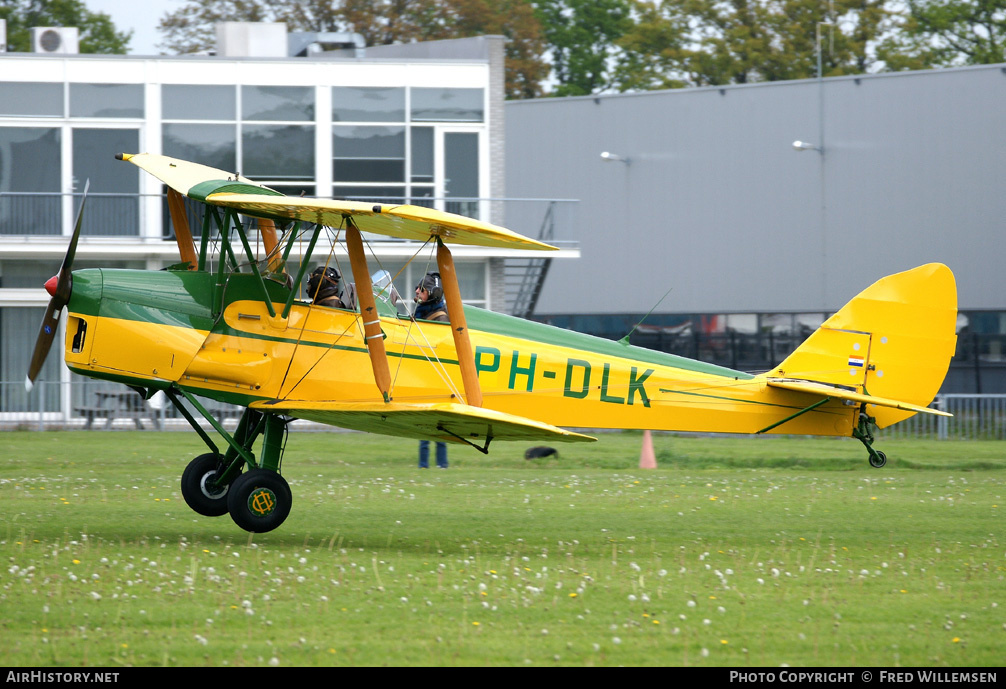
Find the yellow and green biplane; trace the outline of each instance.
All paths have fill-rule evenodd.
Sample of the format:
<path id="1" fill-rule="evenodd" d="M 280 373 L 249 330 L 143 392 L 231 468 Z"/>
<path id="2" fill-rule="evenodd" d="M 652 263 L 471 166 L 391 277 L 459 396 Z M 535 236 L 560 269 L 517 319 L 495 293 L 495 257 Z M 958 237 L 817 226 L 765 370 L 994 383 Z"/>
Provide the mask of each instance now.
<path id="1" fill-rule="evenodd" d="M 30 390 L 56 334 L 63 307 L 68 308 L 64 358 L 70 370 L 85 376 L 124 383 L 146 397 L 162 390 L 210 449 L 193 460 L 182 474 L 182 493 L 192 510 L 211 517 L 228 513 L 239 526 L 251 532 L 267 532 L 281 525 L 291 510 L 291 488 L 279 472 L 288 423 L 297 418 L 373 433 L 472 445 L 486 454 L 493 441 L 578 442 L 595 440 L 563 427 L 852 436 L 864 442 L 872 466 L 883 466 L 887 457 L 872 447 L 875 431 L 918 413 L 945 414 L 928 408 L 943 381 L 956 345 L 956 285 L 950 269 L 933 263 L 880 279 L 831 317 L 777 368 L 757 376 L 462 305 L 450 244 L 547 250 L 553 248 L 497 226 L 422 207 L 289 197 L 237 175 L 157 154 L 119 155 L 167 184 L 168 203 L 183 262 L 163 271 L 71 269 L 80 231 L 80 214 L 59 274 L 45 285 L 52 298 L 44 317 L 26 382 Z M 372 282 L 361 232 L 428 242 L 442 276 L 450 323 L 419 321 L 397 310 L 387 281 Z M 358 310 L 325 308 L 297 297 L 319 238 L 334 236 L 346 245 L 359 302 Z M 199 400 L 238 404 L 246 409 L 230 433 Z M 184 197 L 206 204 L 198 247 L 188 226 Z M 296 277 L 285 271 L 294 244 L 305 245 Z M 227 443 L 221 452 L 196 418 L 200 414 Z M 208 241 L 219 237 L 220 253 L 212 261 Z"/>

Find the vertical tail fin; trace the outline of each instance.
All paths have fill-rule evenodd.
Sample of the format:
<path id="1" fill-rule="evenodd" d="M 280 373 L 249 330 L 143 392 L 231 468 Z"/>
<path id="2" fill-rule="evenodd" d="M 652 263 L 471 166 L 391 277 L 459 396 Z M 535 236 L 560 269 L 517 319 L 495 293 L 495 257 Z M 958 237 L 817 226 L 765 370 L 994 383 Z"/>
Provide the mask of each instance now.
<path id="1" fill-rule="evenodd" d="M 954 276 L 946 265 L 931 263 L 883 278 L 864 290 L 830 318 L 783 362 L 766 376 L 802 380 L 846 387 L 860 393 L 897 400 L 925 407 L 933 400 L 943 382 L 956 346 L 957 294 Z M 911 411 L 877 407 L 875 411 L 877 425 L 882 428 L 913 415 Z"/>

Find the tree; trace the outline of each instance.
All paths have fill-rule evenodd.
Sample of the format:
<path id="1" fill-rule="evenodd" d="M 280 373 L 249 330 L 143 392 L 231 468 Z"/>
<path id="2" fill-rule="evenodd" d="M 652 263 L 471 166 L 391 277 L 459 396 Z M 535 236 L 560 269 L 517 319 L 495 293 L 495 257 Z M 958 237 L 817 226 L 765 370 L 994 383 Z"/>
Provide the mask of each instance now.
<path id="1" fill-rule="evenodd" d="M 34 27 L 46 27 L 57 26 L 78 28 L 80 32 L 79 49 L 81 53 L 125 54 L 132 35 L 132 31 L 118 32 L 108 14 L 89 11 L 81 0 L 0 0 L 0 19 L 6 19 L 8 50 L 14 52 L 30 52 L 30 29 Z"/>
<path id="2" fill-rule="evenodd" d="M 222 21 L 285 22 L 289 30 L 312 32 L 347 31 L 361 34 L 367 46 L 496 34 L 506 36 L 506 92 L 508 97 L 532 97 L 541 94 L 541 82 L 548 72 L 542 57 L 545 48 L 540 25 L 528 0 L 190 0 L 182 8 L 164 17 L 158 27 L 166 39 L 160 46 L 179 54 L 211 50 L 215 45 L 215 24 Z"/>
<path id="3" fill-rule="evenodd" d="M 885 42 L 878 51 L 878 56 L 886 61 L 888 69 L 894 70 L 998 63 L 1006 60 L 1006 0 L 908 0 L 907 12 L 903 15 L 900 30 Z"/>
<path id="4" fill-rule="evenodd" d="M 618 51 L 617 42 L 632 26 L 630 0 L 535 0 L 535 6 L 542 25 L 552 64 L 552 71 L 557 82 L 553 95 L 564 96 L 597 93 L 611 88 L 614 80 L 614 64 Z"/>
<path id="5" fill-rule="evenodd" d="M 204 52 L 216 49 L 216 24 L 220 22 L 260 22 L 273 21 L 274 14 L 266 0 L 192 0 L 178 10 L 162 17 L 158 25 L 158 31 L 164 35 L 164 41 L 158 46 L 176 54 L 184 54 Z"/>
<path id="6" fill-rule="evenodd" d="M 816 77 L 819 55 L 824 76 L 869 72 L 881 68 L 874 55 L 883 34 L 893 25 L 895 14 L 888 6 L 893 0 L 637 0 L 634 10 L 638 20 L 619 42 L 624 51 L 618 70 L 618 89 L 627 89 L 720 85 Z"/>

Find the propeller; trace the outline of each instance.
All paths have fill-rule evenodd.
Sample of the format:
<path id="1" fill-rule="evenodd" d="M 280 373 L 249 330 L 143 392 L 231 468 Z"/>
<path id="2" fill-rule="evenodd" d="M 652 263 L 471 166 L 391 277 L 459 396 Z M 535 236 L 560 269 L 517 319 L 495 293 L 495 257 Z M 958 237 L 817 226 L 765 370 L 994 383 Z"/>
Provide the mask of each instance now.
<path id="1" fill-rule="evenodd" d="M 51 298 L 42 321 L 33 352 L 25 382 L 26 391 L 30 392 L 46 359 L 57 332 L 62 309 L 69 303 L 72 287 L 72 277 L 71 270 L 81 230 L 83 213 L 89 186 L 89 179 L 85 184 L 82 201 L 79 208 L 70 242 L 58 274 L 45 283 L 45 287 Z"/>

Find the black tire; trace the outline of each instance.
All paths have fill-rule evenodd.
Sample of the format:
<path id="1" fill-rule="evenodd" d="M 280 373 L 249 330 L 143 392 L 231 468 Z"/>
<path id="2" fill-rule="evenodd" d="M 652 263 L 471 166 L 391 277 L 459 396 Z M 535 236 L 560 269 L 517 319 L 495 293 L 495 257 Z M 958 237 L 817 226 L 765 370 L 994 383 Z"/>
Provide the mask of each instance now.
<path id="1" fill-rule="evenodd" d="M 207 453 L 196 457 L 190 462 L 182 474 L 181 483 L 181 489 L 183 497 L 190 508 L 199 514 L 206 516 L 222 516 L 228 512 L 227 494 L 230 486 L 225 486 L 221 489 L 211 490 L 206 484 L 225 469 L 220 464 L 222 456 L 216 453 Z"/>
<path id="2" fill-rule="evenodd" d="M 886 465 L 887 459 L 886 454 L 881 451 L 876 451 L 876 456 L 871 454 L 869 459 L 871 467 L 877 468 L 881 468 Z"/>
<path id="3" fill-rule="evenodd" d="M 261 468 L 257 468 L 244 473 L 231 484 L 227 497 L 228 509 L 233 520 L 239 527 L 253 533 L 264 533 L 274 530 L 282 524 L 289 514 L 292 504 L 292 493 L 286 480 L 277 472 Z"/>

